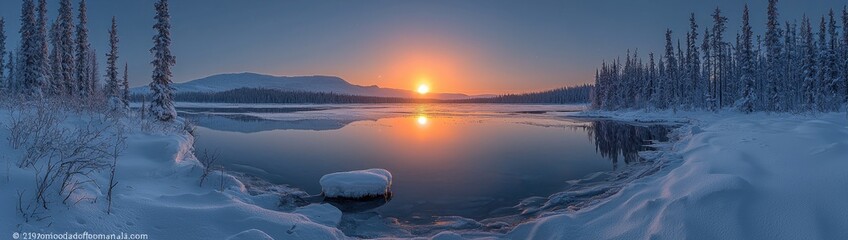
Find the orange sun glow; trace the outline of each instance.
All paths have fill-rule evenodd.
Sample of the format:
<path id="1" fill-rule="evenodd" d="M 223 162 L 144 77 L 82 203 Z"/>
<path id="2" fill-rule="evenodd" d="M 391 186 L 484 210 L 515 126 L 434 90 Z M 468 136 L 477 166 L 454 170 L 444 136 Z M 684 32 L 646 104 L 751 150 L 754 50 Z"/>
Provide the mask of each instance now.
<path id="1" fill-rule="evenodd" d="M 417 91 L 418 93 L 423 95 L 424 94 L 428 93 L 430 90 L 429 86 L 425 85 L 426 84 L 422 84 L 418 86 Z"/>

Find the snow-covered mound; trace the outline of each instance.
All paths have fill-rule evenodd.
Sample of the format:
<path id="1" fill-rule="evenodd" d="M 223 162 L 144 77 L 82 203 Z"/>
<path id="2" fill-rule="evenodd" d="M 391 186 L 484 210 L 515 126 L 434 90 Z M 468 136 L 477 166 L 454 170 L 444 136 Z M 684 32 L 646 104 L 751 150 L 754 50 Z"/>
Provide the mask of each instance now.
<path id="1" fill-rule="evenodd" d="M 177 92 L 219 92 L 243 88 L 253 88 L 311 92 L 332 92 L 334 93 L 367 96 L 388 97 L 398 97 L 402 98 L 417 97 L 417 93 L 407 90 L 387 88 L 382 88 L 375 85 L 369 86 L 354 85 L 341 78 L 333 76 L 276 76 L 253 73 L 229 73 L 225 74 L 219 74 L 182 83 L 176 83 L 172 85 Z M 439 99 L 460 99 L 469 98 L 469 96 L 464 94 L 448 93 L 430 93 L 428 96 Z M 149 92 L 149 87 L 145 86 L 131 88 L 132 93 L 136 93 L 140 94 Z"/>
<path id="2" fill-rule="evenodd" d="M 324 196 L 332 198 L 359 198 L 383 196 L 389 195 L 392 181 L 392 176 L 390 172 L 384 169 L 369 169 L 364 170 L 327 174 L 320 179 L 320 183 Z"/>
<path id="3" fill-rule="evenodd" d="M 232 175 L 215 171 L 208 176 L 207 182 L 200 186 L 199 182 L 203 166 L 194 155 L 193 137 L 187 133 L 161 130 L 159 126 L 141 122 L 135 119 L 122 119 L 114 124 L 127 127 L 122 129 L 126 137 L 126 147 L 117 161 L 115 178 L 117 183 L 110 213 L 107 213 L 106 191 L 102 186 L 109 183 L 109 171 L 94 172 L 87 178 L 100 184 L 84 184 L 71 195 L 68 204 L 63 204 L 61 199 L 51 194 L 48 205 L 49 209 L 37 216 L 43 219 L 27 221 L 16 209 L 21 194 L 25 205 L 31 199 L 35 188 L 34 177 L 37 172 L 29 168 L 20 168 L 13 164 L 21 159 L 26 148 L 13 149 L 7 140 L 11 134 L 7 128 L 18 114 L 0 106 L 0 165 L 5 168 L 0 176 L 0 232 L 6 233 L 19 232 L 55 232 L 124 233 L 147 234 L 150 239 L 345 239 L 344 233 L 330 225 L 337 224 L 339 212 L 327 206 L 307 206 L 287 213 L 278 208 L 284 193 L 270 193 L 250 194 L 243 183 Z M 89 126 L 89 119 L 96 118 L 71 111 L 59 111 L 61 115 L 61 125 L 75 131 Z M 147 131 L 137 126 L 151 126 Z M 176 125 L 183 121 L 179 118 Z"/>
<path id="4" fill-rule="evenodd" d="M 596 206 L 580 210 L 549 213 L 537 220 L 520 225 L 505 237 L 512 239 L 848 239 L 848 187 L 848 130 L 845 113 L 831 113 L 815 116 L 757 113 L 747 115 L 736 112 L 708 113 L 650 113 L 635 111 L 596 113 L 601 116 L 630 121 L 645 121 L 665 119 L 687 119 L 690 123 L 674 131 L 678 138 L 672 148 L 661 157 L 667 166 L 655 174 L 632 182 L 618 193 Z"/>
<path id="5" fill-rule="evenodd" d="M 312 204 L 307 206 L 300 208 L 294 211 L 294 213 L 302 214 L 314 222 L 322 224 L 331 227 L 337 227 L 341 220 L 342 212 L 337 208 L 330 204 Z"/>

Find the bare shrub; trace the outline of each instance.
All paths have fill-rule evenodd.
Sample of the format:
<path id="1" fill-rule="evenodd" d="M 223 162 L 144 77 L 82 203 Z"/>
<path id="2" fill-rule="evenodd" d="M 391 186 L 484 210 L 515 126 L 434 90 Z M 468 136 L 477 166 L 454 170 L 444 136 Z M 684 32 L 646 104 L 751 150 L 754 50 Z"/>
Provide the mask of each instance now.
<path id="1" fill-rule="evenodd" d="M 211 172 L 215 170 L 214 169 L 213 167 L 218 158 L 218 156 L 217 152 L 211 153 L 206 149 L 204 149 L 202 153 L 198 158 L 198 159 L 203 166 L 203 171 L 200 177 L 200 186 L 201 188 L 204 182 L 208 177 Z"/>
<path id="2" fill-rule="evenodd" d="M 183 131 L 184 131 L 192 136 L 197 136 L 195 135 L 196 129 L 196 124 L 192 121 L 188 119 L 183 119 Z"/>
<path id="3" fill-rule="evenodd" d="M 58 114 L 58 109 L 52 104 L 48 102 L 22 102 L 19 104 L 15 104 L 10 107 L 10 120 L 7 124 L 6 128 L 10 131 L 8 138 L 9 142 L 14 149 L 18 149 L 23 145 L 39 145 L 39 143 L 33 143 L 46 141 L 42 137 L 55 129 L 60 121 L 60 117 Z M 23 167 L 29 162 L 20 162 L 18 167 Z"/>
<path id="4" fill-rule="evenodd" d="M 118 134 L 117 144 L 115 144 L 111 150 L 110 156 L 113 160 L 110 166 L 110 174 L 108 187 L 107 194 L 107 214 L 111 214 L 112 199 L 114 188 L 118 183 L 115 178 L 116 174 L 116 170 L 117 164 L 118 159 L 124 149 L 123 146 L 125 145 L 126 137 L 123 136 L 123 131 L 119 131 Z"/>
<path id="5" fill-rule="evenodd" d="M 53 199 L 61 199 L 62 204 L 69 204 L 72 195 L 90 183 L 97 186 L 93 173 L 112 167 L 117 163 L 117 156 L 125 146 L 120 124 L 107 121 L 106 115 L 95 112 L 87 112 L 80 117 L 83 124 L 63 124 L 63 110 L 57 107 L 62 103 L 45 100 L 34 102 L 22 102 L 17 109 L 12 109 L 13 115 L 7 127 L 12 131 L 18 131 L 9 140 L 13 147 L 23 148 L 23 154 L 17 167 L 33 169 L 35 185 L 31 201 L 23 202 L 24 192 L 19 192 L 18 210 L 27 221 L 31 219 L 42 219 L 41 213 L 45 212 Z M 85 199 L 96 201 L 96 198 L 82 196 L 72 203 L 75 204 Z M 86 111 L 98 108 L 94 105 L 80 107 Z M 110 192 L 114 185 L 114 174 L 110 182 Z M 111 201 L 111 192 L 108 197 Z M 112 157 L 112 162 L 107 161 Z"/>

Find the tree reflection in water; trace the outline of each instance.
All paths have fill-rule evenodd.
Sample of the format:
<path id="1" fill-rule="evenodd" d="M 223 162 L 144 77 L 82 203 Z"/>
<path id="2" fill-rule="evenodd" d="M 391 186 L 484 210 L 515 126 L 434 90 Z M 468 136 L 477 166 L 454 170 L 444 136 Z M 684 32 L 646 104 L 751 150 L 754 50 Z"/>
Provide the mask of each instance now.
<path id="1" fill-rule="evenodd" d="M 667 136 L 670 130 L 669 126 L 657 125 L 646 125 L 640 126 L 616 121 L 604 120 L 598 120 L 591 123 L 587 130 L 589 137 L 594 139 L 596 149 L 603 157 L 611 160 L 613 165 L 613 170 L 618 169 L 619 159 L 623 159 L 625 164 L 637 163 L 645 160 L 638 156 L 638 151 L 655 150 L 648 145 L 654 142 L 663 142 L 668 140 Z"/>

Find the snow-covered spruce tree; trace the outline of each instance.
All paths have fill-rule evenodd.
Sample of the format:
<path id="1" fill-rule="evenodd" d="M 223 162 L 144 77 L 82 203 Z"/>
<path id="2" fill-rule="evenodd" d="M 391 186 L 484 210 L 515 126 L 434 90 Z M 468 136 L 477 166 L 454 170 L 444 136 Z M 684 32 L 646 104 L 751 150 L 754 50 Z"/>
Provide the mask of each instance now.
<path id="1" fill-rule="evenodd" d="M 601 109 L 600 100 L 600 96 L 601 92 L 600 88 L 602 87 L 599 80 L 600 80 L 599 71 L 600 70 L 596 69 L 594 77 L 594 87 L 590 96 L 591 102 L 591 108 L 594 109 Z"/>
<path id="2" fill-rule="evenodd" d="M 645 100 L 646 107 L 649 109 L 654 107 L 653 100 L 655 89 L 655 84 L 657 76 L 656 64 L 655 62 L 654 53 L 649 53 L 649 62 L 647 68 L 645 80 L 645 84 L 642 95 Z"/>
<path id="3" fill-rule="evenodd" d="M 625 63 L 623 67 L 622 77 L 621 82 L 622 87 L 620 88 L 619 97 L 622 108 L 627 108 L 631 107 L 634 100 L 633 96 L 630 92 L 636 87 L 633 81 L 632 81 L 635 76 L 633 70 L 635 62 L 628 49 L 626 56 Z"/>
<path id="4" fill-rule="evenodd" d="M 732 46 L 728 43 L 725 49 L 727 58 L 726 65 L 724 69 L 726 69 L 725 74 L 726 83 L 725 99 L 729 107 L 739 99 L 739 92 L 741 88 L 739 78 L 739 68 L 737 59 L 734 57 L 737 55 L 735 46 Z"/>
<path id="5" fill-rule="evenodd" d="M 611 64 L 604 65 L 605 73 L 603 78 L 605 82 L 606 88 L 606 92 L 605 96 L 604 105 L 605 109 L 612 110 L 617 109 L 617 104 L 618 78 L 618 73 L 616 65 L 617 60 L 613 60 Z"/>
<path id="6" fill-rule="evenodd" d="M 687 56 L 684 54 L 680 39 L 678 37 L 677 42 L 677 58 L 678 62 L 677 69 L 677 77 L 675 81 L 675 96 L 674 96 L 676 104 L 675 110 L 677 110 L 677 107 L 689 107 L 689 103 L 686 101 L 685 94 L 687 94 L 687 90 L 689 87 L 689 82 L 685 80 L 688 65 L 685 61 Z M 688 39 L 688 32 L 687 37 Z"/>
<path id="7" fill-rule="evenodd" d="M 8 54 L 8 62 L 6 66 L 8 75 L 6 77 L 6 85 L 4 86 L 7 94 L 13 93 L 15 90 L 17 79 L 17 74 L 16 72 L 17 68 L 16 64 L 16 60 L 14 56 L 14 53 L 10 52 Z"/>
<path id="8" fill-rule="evenodd" d="M 72 4 L 70 0 L 60 0 L 59 11 L 58 15 L 54 23 L 55 28 L 54 39 L 54 70 L 53 79 L 60 84 L 64 94 L 71 96 L 78 96 L 79 89 L 77 84 L 76 71 L 75 52 L 76 48 L 74 38 L 74 30 L 75 26 L 73 20 Z"/>
<path id="9" fill-rule="evenodd" d="M 176 111 L 173 104 L 173 90 L 171 86 L 172 81 L 171 78 L 172 75 L 171 68 L 175 63 L 175 59 L 170 50 L 171 39 L 170 36 L 170 18 L 167 0 L 158 0 L 155 4 L 156 14 L 155 18 L 156 22 L 153 27 L 156 31 L 156 35 L 153 37 L 154 47 L 150 50 L 154 57 L 152 64 L 154 68 L 152 76 L 152 81 L 149 86 L 153 95 L 153 99 L 150 105 L 150 113 L 157 117 L 161 121 L 172 121 L 176 116 Z"/>
<path id="10" fill-rule="evenodd" d="M 614 99 L 612 105 L 613 109 L 618 109 L 622 108 L 624 99 L 623 98 L 623 94 L 624 88 L 629 86 L 624 86 L 623 83 L 621 73 L 622 65 L 618 57 L 613 63 L 611 71 L 612 82 L 614 87 Z"/>
<path id="11" fill-rule="evenodd" d="M 58 39 L 58 27 L 55 21 L 51 25 L 50 30 L 48 33 L 49 39 L 50 51 L 48 57 L 49 61 L 50 81 L 50 94 L 56 96 L 65 94 L 64 84 L 61 80 L 60 63 L 58 54 L 57 50 L 61 49 L 60 48 L 57 41 Z"/>
<path id="12" fill-rule="evenodd" d="M 843 102 L 848 109 L 848 6 L 844 6 L 842 13 L 842 51 L 842 55 L 837 59 L 840 59 L 842 64 L 842 77 L 844 89 L 843 93 L 844 95 Z"/>
<path id="13" fill-rule="evenodd" d="M 37 56 L 37 63 L 39 72 L 38 79 L 38 83 L 39 91 L 44 94 L 49 94 L 54 92 L 52 89 L 52 80 L 50 68 L 49 49 L 48 45 L 47 22 L 47 8 L 46 0 L 39 0 L 36 10 L 37 13 L 35 37 L 37 52 L 34 56 Z"/>
<path id="14" fill-rule="evenodd" d="M 752 50 L 753 46 L 752 39 L 753 35 L 749 20 L 749 10 L 747 4 L 746 4 L 743 10 L 741 44 L 739 51 L 741 70 L 741 75 L 740 79 L 743 83 L 741 95 L 741 98 L 736 105 L 741 112 L 749 113 L 754 111 L 754 105 L 756 98 L 754 91 L 754 75 L 753 54 Z"/>
<path id="15" fill-rule="evenodd" d="M 112 16 L 112 24 L 109 33 L 109 52 L 105 55 L 107 56 L 106 81 L 104 92 L 111 107 L 115 108 L 122 105 L 120 94 L 122 93 L 120 87 L 121 84 L 118 79 L 117 63 L 118 57 L 118 42 L 116 17 Z"/>
<path id="16" fill-rule="evenodd" d="M 831 86 L 832 81 L 831 76 L 832 68 L 832 60 L 828 43 L 826 18 L 822 15 L 818 35 L 817 63 L 817 75 L 816 79 L 818 87 L 816 91 L 817 107 L 818 111 L 828 111 L 832 110 L 831 94 L 833 90 Z"/>
<path id="17" fill-rule="evenodd" d="M 33 0 L 23 0 L 21 14 L 21 27 L 19 31 L 21 39 L 19 43 L 18 62 L 19 76 L 16 81 L 21 81 L 21 88 L 17 88 L 23 93 L 32 96 L 40 97 L 42 94 L 40 90 L 42 85 L 40 84 L 42 72 L 40 68 L 41 62 L 39 55 L 40 51 L 37 39 L 37 27 L 35 15 L 35 6 Z"/>
<path id="18" fill-rule="evenodd" d="M 614 64 L 602 64 L 602 79 L 604 83 L 605 89 L 603 104 L 604 108 L 609 110 L 613 110 L 615 106 L 616 86 L 614 76 L 612 65 Z"/>
<path id="19" fill-rule="evenodd" d="M 602 63 L 597 75 L 595 90 L 595 94 L 594 98 L 598 101 L 593 105 L 597 105 L 597 109 L 605 109 L 605 105 L 604 103 L 606 99 L 606 95 L 608 91 L 604 77 L 605 71 L 606 71 L 605 66 L 605 61 L 602 61 Z"/>
<path id="20" fill-rule="evenodd" d="M 839 40 L 835 18 L 833 10 L 831 9 L 828 15 L 829 20 L 828 23 L 828 34 L 830 37 L 827 46 L 827 51 L 826 53 L 827 57 L 826 62 L 829 66 L 828 68 L 830 71 L 826 74 L 829 81 L 825 83 L 828 89 L 828 95 L 829 110 L 834 111 L 838 111 L 842 102 L 842 79 L 840 79 L 840 66 L 838 56 L 840 51 Z"/>
<path id="21" fill-rule="evenodd" d="M 99 84 L 100 83 L 99 66 L 97 59 L 97 54 L 95 48 L 90 48 L 88 59 L 89 63 L 89 77 L 90 75 L 92 80 L 88 81 L 88 85 L 87 88 L 91 90 L 89 97 L 104 97 L 103 92 Z"/>
<path id="22" fill-rule="evenodd" d="M 712 15 L 714 21 L 714 25 L 711 34 L 711 45 L 710 47 L 713 61 L 712 63 L 711 76 L 714 87 L 712 95 L 715 97 L 715 104 L 711 108 L 716 109 L 724 107 L 723 93 L 725 90 L 724 84 L 725 78 L 724 74 L 726 70 L 725 68 L 727 59 L 725 48 L 726 43 L 724 41 L 724 32 L 726 29 L 727 18 L 721 15 L 721 10 L 717 7 Z"/>
<path id="23" fill-rule="evenodd" d="M 803 60 L 802 64 L 803 90 L 803 97 L 802 101 L 804 106 L 803 108 L 808 111 L 813 111 L 817 110 L 817 100 L 818 84 L 816 84 L 817 74 L 817 49 L 815 45 L 810 19 L 805 14 L 802 19 L 801 30 L 801 36 L 803 48 L 802 49 Z"/>
<path id="24" fill-rule="evenodd" d="M 739 93 L 735 92 L 729 92 L 733 94 L 732 98 L 735 99 L 734 108 L 738 102 L 742 97 L 741 91 L 743 91 L 744 83 L 741 79 L 741 69 L 742 67 L 740 63 L 742 62 L 741 56 L 740 52 L 742 48 L 742 37 L 739 30 L 737 31 L 735 39 L 735 43 L 733 49 L 734 50 L 731 59 L 733 68 L 732 71 L 733 73 L 730 81 L 736 90 L 740 91 Z"/>
<path id="25" fill-rule="evenodd" d="M 635 76 L 633 73 L 631 68 L 633 67 L 635 61 L 631 58 L 633 57 L 631 56 L 629 67 L 625 60 L 625 64 L 620 65 L 620 75 L 619 82 L 620 80 L 619 97 L 619 107 L 625 109 L 630 107 L 632 103 L 632 96 L 628 95 L 630 89 L 634 87 L 631 83 L 631 78 Z"/>
<path id="26" fill-rule="evenodd" d="M 785 22 L 784 47 L 784 59 L 785 79 L 783 91 L 786 96 L 787 103 L 788 108 L 785 110 L 797 111 L 801 101 L 800 100 L 801 93 L 797 83 L 802 83 L 800 75 L 800 66 L 801 62 L 799 58 L 799 48 L 796 23 Z"/>
<path id="27" fill-rule="evenodd" d="M 715 85 L 712 77 L 713 63 L 712 65 L 713 60 L 712 56 L 714 55 L 711 50 L 712 35 L 710 34 L 710 30 L 707 26 L 704 31 L 704 34 L 701 46 L 704 55 L 703 64 L 701 71 L 701 76 L 703 80 L 706 85 L 706 92 L 705 107 L 710 110 L 715 110 L 715 106 L 716 98 L 714 94 Z"/>
<path id="28" fill-rule="evenodd" d="M 654 106 L 658 109 L 666 109 L 668 106 L 668 102 L 665 100 L 667 84 L 667 76 L 666 65 L 663 60 L 663 57 L 659 57 L 657 64 L 658 68 L 657 72 L 658 74 L 655 82 L 656 88 L 654 92 L 654 96 L 652 100 Z"/>
<path id="29" fill-rule="evenodd" d="M 631 81 L 634 87 L 629 89 L 628 93 L 632 101 L 629 105 L 633 108 L 639 108 L 644 107 L 644 99 L 641 95 L 642 90 L 644 87 L 644 80 L 643 82 L 645 72 L 644 71 L 642 59 L 639 57 L 638 48 L 634 53 L 633 65 L 631 71 L 632 76 Z"/>
<path id="30" fill-rule="evenodd" d="M 666 70 L 665 79 L 665 85 L 663 96 L 663 101 L 670 105 L 664 106 L 667 108 L 669 107 L 676 108 L 678 103 L 676 95 L 678 76 L 678 65 L 677 60 L 675 55 L 671 37 L 672 31 L 669 29 L 667 29 L 665 35 L 666 42 L 665 49 L 665 60 L 666 65 L 665 70 Z"/>
<path id="31" fill-rule="evenodd" d="M 765 83 L 765 100 L 766 102 L 765 109 L 771 111 L 781 111 L 782 104 L 779 90 L 783 86 L 779 86 L 783 79 L 783 66 L 781 38 L 781 34 L 778 19 L 777 5 L 777 0 L 769 0 L 768 4 L 767 13 L 768 18 L 767 23 L 767 29 L 765 37 L 765 44 L 767 57 Z"/>
<path id="32" fill-rule="evenodd" d="M 90 44 L 88 39 L 87 18 L 87 13 L 86 0 L 80 0 L 79 7 L 78 24 L 76 30 L 75 74 L 76 83 L 75 83 L 78 96 L 83 97 L 91 96 L 93 90 L 91 88 L 93 80 L 93 76 L 91 76 L 92 69 L 90 55 Z"/>
<path id="33" fill-rule="evenodd" d="M 704 99 L 705 93 L 701 78 L 700 61 L 700 55 L 697 44 L 698 34 L 698 26 L 695 19 L 695 13 L 690 13 L 690 31 L 687 40 L 687 64 L 688 62 L 687 72 L 688 80 L 691 84 L 690 92 L 688 93 L 689 101 L 695 109 L 704 108 Z"/>
<path id="34" fill-rule="evenodd" d="M 5 94 L 5 88 L 7 80 L 4 74 L 5 68 L 5 62 L 6 50 L 5 46 L 6 41 L 5 28 L 5 19 L 2 17 L 0 17 L 0 94 Z"/>
<path id="35" fill-rule="evenodd" d="M 612 110 L 616 110 L 618 107 L 618 88 L 620 83 L 618 80 L 618 75 L 617 60 L 613 60 L 611 64 L 606 65 L 606 71 L 605 78 L 607 90 L 607 94 L 605 94 L 605 98 L 604 105 L 606 109 Z"/>
<path id="36" fill-rule="evenodd" d="M 128 65 L 129 64 L 125 63 L 125 67 L 123 73 L 123 79 L 122 83 L 120 87 L 121 91 L 121 101 L 123 105 L 124 109 L 129 107 L 129 98 L 130 94 L 129 93 L 128 72 Z"/>
<path id="37" fill-rule="evenodd" d="M 766 97 L 766 78 L 768 74 L 766 73 L 767 65 L 767 57 L 763 48 L 763 39 L 761 35 L 756 35 L 756 48 L 754 51 L 754 60 L 753 58 L 755 69 L 755 86 L 754 88 L 757 96 L 764 96 L 758 98 L 756 105 L 758 109 L 767 110 L 766 106 L 767 106 L 768 97 Z"/>

